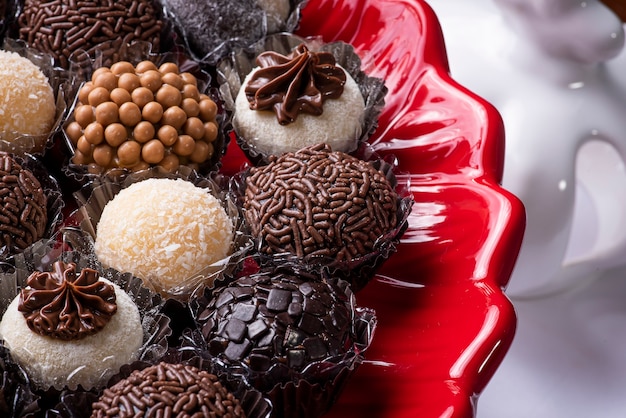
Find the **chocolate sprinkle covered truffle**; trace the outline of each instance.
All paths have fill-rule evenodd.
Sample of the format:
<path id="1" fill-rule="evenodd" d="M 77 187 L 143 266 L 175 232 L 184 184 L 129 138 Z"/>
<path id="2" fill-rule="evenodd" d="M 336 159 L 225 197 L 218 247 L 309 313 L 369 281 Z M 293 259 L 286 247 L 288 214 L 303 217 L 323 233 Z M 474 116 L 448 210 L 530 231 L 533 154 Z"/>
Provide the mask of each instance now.
<path id="1" fill-rule="evenodd" d="M 10 154 L 0 152 L 0 200 L 2 204 L 0 211 L 0 245 L 12 252 L 16 250 L 22 250 L 43 237 L 47 223 L 47 199 L 40 183 L 31 171 L 22 167 Z"/>
<path id="2" fill-rule="evenodd" d="M 349 261 L 366 255 L 374 250 L 377 239 L 397 226 L 397 194 L 385 175 L 369 163 L 341 152 L 334 152 L 326 145 L 320 144 L 275 158 L 266 166 L 252 167 L 245 183 L 244 209 L 246 218 L 251 227 L 253 235 L 260 240 L 260 253 L 272 255 L 290 253 L 307 260 L 326 258 L 341 261 Z"/>
<path id="3" fill-rule="evenodd" d="M 141 370 L 136 370 L 129 376 L 109 388 L 105 389 L 99 400 L 93 404 L 92 418 L 117 417 L 121 418 L 141 416 L 150 417 L 187 417 L 208 418 L 219 417 L 230 418 L 245 417 L 244 411 L 238 400 L 219 381 L 217 376 L 189 365 L 165 363 L 165 361 Z"/>
<path id="4" fill-rule="evenodd" d="M 307 366 L 317 362 L 335 362 L 350 350 L 354 343 L 353 322 L 355 315 L 354 296 L 344 282 L 316 278 L 311 275 L 297 274 L 286 268 L 280 267 L 275 270 L 265 270 L 240 278 L 223 288 L 214 291 L 212 300 L 197 316 L 210 353 L 230 367 L 247 369 L 251 375 L 251 383 L 262 392 L 271 390 L 275 385 L 303 378 L 314 381 L 320 377 Z"/>

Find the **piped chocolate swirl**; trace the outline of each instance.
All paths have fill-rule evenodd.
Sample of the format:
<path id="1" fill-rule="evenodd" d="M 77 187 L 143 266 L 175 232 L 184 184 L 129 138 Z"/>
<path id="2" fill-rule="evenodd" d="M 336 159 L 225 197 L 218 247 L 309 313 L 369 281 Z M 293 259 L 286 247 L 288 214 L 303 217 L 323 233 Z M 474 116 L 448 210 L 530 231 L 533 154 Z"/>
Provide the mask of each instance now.
<path id="1" fill-rule="evenodd" d="M 33 272 L 27 280 L 27 286 L 20 292 L 18 310 L 23 314 L 30 329 L 36 333 L 63 340 L 77 340 L 96 333 L 103 328 L 117 311 L 116 298 L 114 287 L 110 284 L 100 280 L 96 270 L 84 268 L 78 274 L 74 263 L 67 264 L 61 261 L 54 262 L 52 272 Z"/>
<path id="2" fill-rule="evenodd" d="M 276 114 L 279 123 L 283 125 L 293 122 L 301 112 L 319 116 L 323 112 L 323 102 L 327 99 L 335 99 L 341 96 L 346 79 L 346 74 L 342 68 L 337 66 L 333 55 L 328 52 L 312 52 L 304 44 L 300 44 L 288 56 L 272 51 L 264 52 L 258 56 L 256 62 L 259 67 L 251 77 L 245 89 L 246 96 L 252 110 L 273 110 Z"/>

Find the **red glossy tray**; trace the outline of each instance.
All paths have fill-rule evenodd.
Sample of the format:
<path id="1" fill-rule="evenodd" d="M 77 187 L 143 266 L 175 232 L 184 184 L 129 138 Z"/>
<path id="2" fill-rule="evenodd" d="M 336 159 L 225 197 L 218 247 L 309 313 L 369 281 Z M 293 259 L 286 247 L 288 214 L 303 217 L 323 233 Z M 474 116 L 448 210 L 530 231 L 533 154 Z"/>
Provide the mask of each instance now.
<path id="1" fill-rule="evenodd" d="M 380 155 L 394 154 L 398 159 L 400 171 L 410 175 L 411 190 L 416 202 L 409 220 L 410 224 L 397 253 L 385 264 L 378 277 L 357 295 L 357 304 L 374 308 L 380 320 L 365 364 L 360 367 L 328 417 L 471 417 L 475 415 L 477 399 L 506 354 L 515 332 L 516 318 L 512 304 L 503 293 L 518 253 L 525 225 L 524 209 L 519 200 L 499 186 L 503 170 L 504 132 L 500 115 L 490 104 L 453 81 L 449 75 L 444 43 L 438 20 L 429 6 L 421 0 L 308 0 L 298 33 L 305 36 L 320 35 L 327 42 L 341 40 L 353 44 L 363 61 L 363 68 L 368 74 L 385 79 L 389 91 L 377 131 L 370 141 Z M 232 142 L 224 160 L 224 171 L 237 171 L 244 161 L 243 155 Z"/>

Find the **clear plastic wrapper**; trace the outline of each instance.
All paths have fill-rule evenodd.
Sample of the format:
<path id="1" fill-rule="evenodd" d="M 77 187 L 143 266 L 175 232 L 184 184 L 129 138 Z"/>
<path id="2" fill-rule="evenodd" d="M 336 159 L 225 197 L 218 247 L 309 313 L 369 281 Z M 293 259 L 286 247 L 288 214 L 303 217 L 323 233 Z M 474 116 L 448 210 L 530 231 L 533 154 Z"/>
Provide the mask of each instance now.
<path id="1" fill-rule="evenodd" d="M 301 11 L 307 0 L 242 0 L 235 2 L 224 0 L 205 0 L 197 1 L 163 0 L 166 13 L 182 36 L 184 42 L 194 58 L 206 65 L 211 67 L 215 66 L 220 59 L 226 56 L 236 49 L 249 45 L 270 34 L 281 32 L 293 32 L 299 23 Z"/>
<path id="2" fill-rule="evenodd" d="M 237 133 L 237 116 L 235 112 L 235 100 L 247 75 L 257 66 L 255 61 L 258 55 L 267 51 L 273 51 L 287 56 L 295 47 L 301 44 L 305 44 L 309 50 L 315 52 L 322 51 L 332 53 L 338 65 L 342 67 L 357 83 L 365 103 L 365 107 L 361 119 L 360 131 L 355 133 L 353 142 L 346 151 L 350 153 L 355 152 L 368 140 L 378 125 L 378 117 L 384 105 L 384 100 L 387 90 L 382 79 L 368 76 L 361 68 L 361 59 L 355 52 L 352 46 L 344 42 L 324 43 L 320 38 L 304 38 L 288 33 L 279 33 L 267 37 L 252 45 L 245 48 L 241 48 L 219 62 L 217 69 L 217 80 L 220 86 L 220 91 L 225 107 L 233 113 L 231 130 L 244 154 L 255 164 L 265 164 L 270 156 L 267 151 L 256 146 L 254 138 L 245 138 Z"/>
<path id="3" fill-rule="evenodd" d="M 106 204 L 122 189 L 136 182 L 155 177 L 175 179 L 183 179 L 189 181 L 198 187 L 205 188 L 221 202 L 233 224 L 233 243 L 229 256 L 201 269 L 189 277 L 181 277 L 177 284 L 170 288 L 163 288 L 159 283 L 151 283 L 148 277 L 146 285 L 167 298 L 173 298 L 184 302 L 199 289 L 206 287 L 210 288 L 226 279 L 230 273 L 234 272 L 238 267 L 238 261 L 252 249 L 253 243 L 248 233 L 247 228 L 233 194 L 230 190 L 230 180 L 217 174 L 211 178 L 199 176 L 194 170 L 184 169 L 175 175 L 156 168 L 128 175 L 123 182 L 115 182 L 104 178 L 96 179 L 74 195 L 80 207 L 71 217 L 71 221 L 77 225 L 95 241 L 98 222 Z"/>

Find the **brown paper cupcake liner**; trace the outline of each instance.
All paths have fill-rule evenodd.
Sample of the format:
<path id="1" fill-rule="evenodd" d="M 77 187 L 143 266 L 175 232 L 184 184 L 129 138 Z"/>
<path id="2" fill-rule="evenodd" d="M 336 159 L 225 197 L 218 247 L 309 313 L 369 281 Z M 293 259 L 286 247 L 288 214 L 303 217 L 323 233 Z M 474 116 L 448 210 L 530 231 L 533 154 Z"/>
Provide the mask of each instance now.
<path id="1" fill-rule="evenodd" d="M 39 157 L 34 156 L 27 153 L 19 155 L 8 153 L 9 156 L 13 157 L 20 166 L 31 171 L 40 183 L 47 200 L 46 204 L 47 218 L 46 227 L 42 238 L 50 238 L 56 233 L 63 221 L 63 211 L 65 204 L 60 186 L 55 177 L 50 174 L 42 162 Z M 5 259 L 24 250 L 14 245 L 4 245 L 0 244 L 0 260 Z"/>
<path id="2" fill-rule="evenodd" d="M 95 241 L 98 222 L 106 204 L 122 189 L 142 180 L 155 177 L 162 178 L 183 179 L 191 182 L 198 187 L 206 188 L 223 203 L 224 208 L 231 219 L 234 227 L 234 236 L 231 254 L 227 257 L 212 264 L 190 277 L 182 277 L 178 285 L 168 289 L 163 289 L 161 293 L 163 297 L 176 299 L 183 302 L 189 299 L 193 294 L 201 289 L 210 288 L 224 282 L 238 267 L 238 261 L 252 249 L 253 244 L 235 198 L 230 188 L 229 179 L 215 173 L 211 178 L 201 176 L 193 170 L 186 168 L 181 168 L 178 173 L 169 173 L 159 168 L 154 168 L 149 170 L 130 174 L 120 183 L 112 181 L 106 178 L 98 178 L 74 194 L 74 196 L 80 208 L 70 216 L 69 222 L 78 226 Z M 154 291 L 158 292 L 150 282 L 145 284 Z"/>
<path id="3" fill-rule="evenodd" d="M 290 12 L 285 20 L 278 16 L 264 11 L 255 0 L 250 0 L 234 2 L 226 0 L 213 0 L 201 2 L 181 2 L 177 4 L 172 0 L 168 0 L 163 2 L 166 16 L 173 21 L 177 32 L 181 35 L 183 41 L 192 56 L 207 68 L 212 68 L 222 59 L 238 48 L 245 47 L 269 35 L 280 32 L 294 32 L 298 25 L 301 17 L 301 11 L 306 4 L 306 0 L 289 0 Z M 195 7 L 195 13 L 189 13 Z"/>
<path id="4" fill-rule="evenodd" d="M 237 133 L 236 124 L 235 101 L 243 82 L 245 78 L 256 66 L 255 60 L 258 55 L 267 51 L 274 51 L 287 56 L 295 47 L 303 43 L 312 51 L 323 51 L 332 53 L 337 63 L 347 71 L 357 83 L 365 102 L 365 108 L 361 124 L 360 134 L 355 135 L 354 142 L 347 152 L 356 153 L 362 143 L 366 142 L 376 129 L 378 125 L 378 118 L 384 105 L 384 100 L 387 90 L 382 79 L 371 77 L 361 70 L 361 59 L 355 52 L 352 46 L 344 42 L 324 43 L 320 38 L 304 38 L 288 33 L 281 33 L 268 36 L 256 43 L 245 48 L 240 48 L 219 62 L 217 68 L 217 81 L 220 86 L 220 91 L 225 107 L 233 113 L 233 118 L 229 127 L 239 146 L 250 161 L 255 165 L 266 164 L 270 155 L 254 146 L 254 138 L 244 138 Z"/>
<path id="5" fill-rule="evenodd" d="M 54 60 L 50 55 L 43 53 L 29 47 L 23 42 L 9 38 L 5 38 L 2 45 L 2 49 L 16 53 L 28 59 L 40 68 L 44 75 L 47 77 L 55 96 L 56 106 L 55 121 L 49 133 L 42 135 L 20 135 L 11 140 L 0 139 L 0 151 L 9 152 L 18 155 L 22 155 L 26 153 L 38 155 L 43 155 L 47 149 L 52 148 L 54 137 L 61 132 L 62 123 L 66 115 L 69 105 L 69 99 L 66 92 L 70 89 L 71 82 L 68 73 L 64 70 L 58 67 L 54 66 Z"/>

